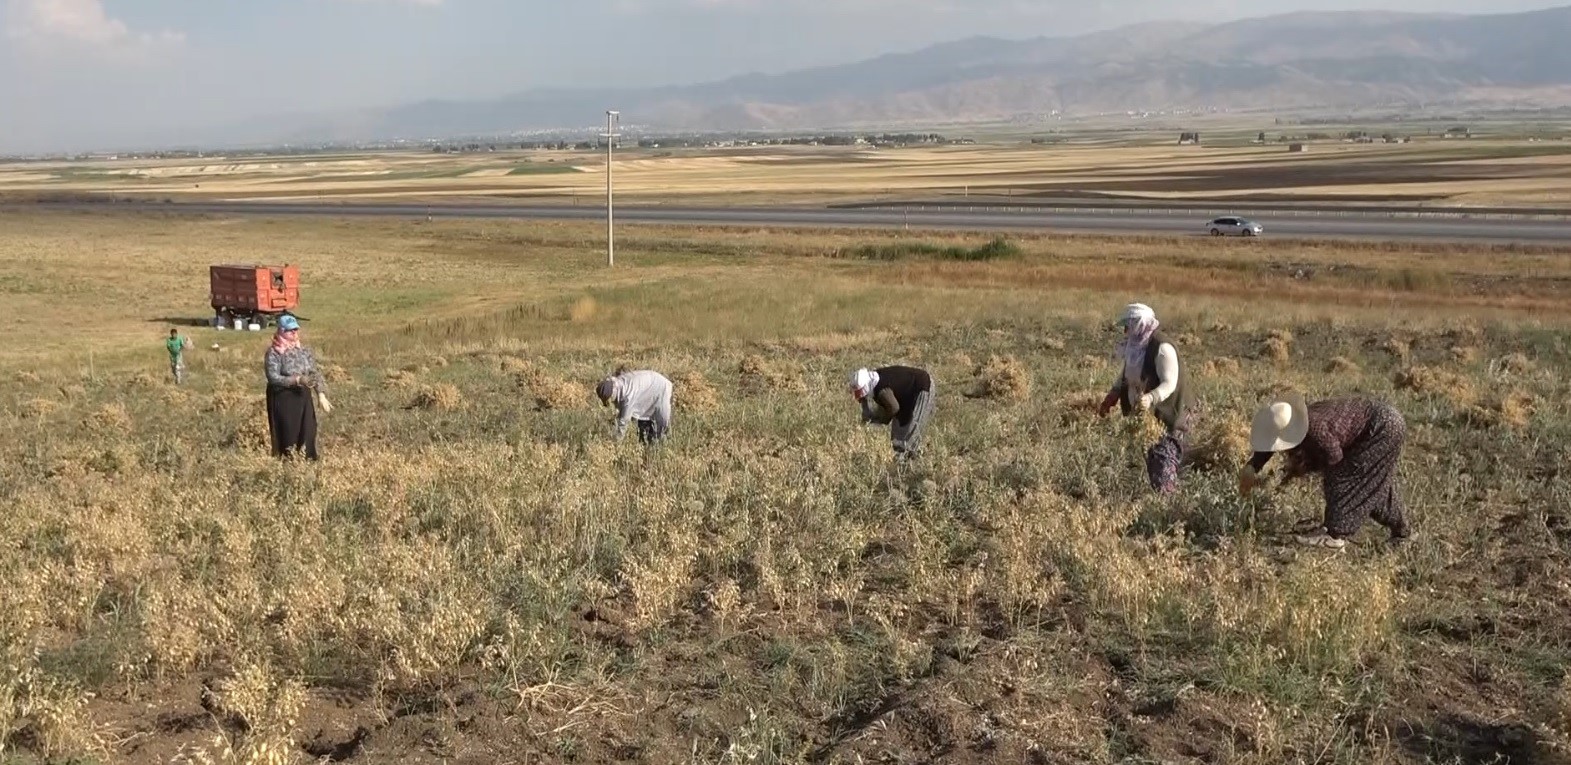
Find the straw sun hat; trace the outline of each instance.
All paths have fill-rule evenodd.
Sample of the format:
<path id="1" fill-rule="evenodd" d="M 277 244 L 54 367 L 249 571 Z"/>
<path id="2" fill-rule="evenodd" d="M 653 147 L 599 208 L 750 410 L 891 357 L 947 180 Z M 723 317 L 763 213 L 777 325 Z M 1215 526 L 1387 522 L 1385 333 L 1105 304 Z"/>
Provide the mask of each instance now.
<path id="1" fill-rule="evenodd" d="M 1281 452 L 1296 447 L 1305 439 L 1308 429 L 1307 407 L 1303 396 L 1297 393 L 1286 393 L 1274 397 L 1261 407 L 1254 417 L 1250 435 L 1251 448 L 1258 452 Z"/>

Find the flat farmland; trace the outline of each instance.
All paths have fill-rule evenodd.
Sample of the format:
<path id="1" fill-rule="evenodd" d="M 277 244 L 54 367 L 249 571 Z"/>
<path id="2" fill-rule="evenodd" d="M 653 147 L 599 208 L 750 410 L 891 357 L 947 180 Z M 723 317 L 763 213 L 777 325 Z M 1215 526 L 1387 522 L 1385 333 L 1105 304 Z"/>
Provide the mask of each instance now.
<path id="1" fill-rule="evenodd" d="M 839 147 L 765 147 L 693 150 L 626 149 L 617 153 L 614 167 L 616 192 L 626 201 L 644 203 L 817 203 L 922 196 L 1004 195 L 1015 197 L 1113 197 L 1135 199 L 1233 199 L 1419 203 L 1437 205 L 1563 205 L 1571 201 L 1571 146 L 1560 141 L 1431 140 L 1400 144 L 1313 143 L 1305 153 L 1290 153 L 1281 144 L 1230 146 L 975 145 L 897 148 Z M 605 155 L 595 151 L 512 152 L 458 154 L 412 152 L 234 159 L 23 162 L 0 164 L 0 195 L 94 194 L 143 199 L 417 201 L 513 198 L 539 202 L 597 204 L 605 189 Z"/>
<path id="2" fill-rule="evenodd" d="M 616 268 L 606 268 L 597 224 L 190 215 L 106 208 L 96 212 L 10 212 L 0 242 L 0 278 L 14 341 L 1 348 L 0 500 L 9 510 L 0 532 L 0 756 L 17 762 L 804 763 L 927 762 L 1375 764 L 1559 762 L 1571 745 L 1571 414 L 1570 251 L 1549 248 L 1027 235 L 1003 239 L 935 232 L 642 227 L 622 238 Z M 1286 530 L 1322 509 L 1316 484 L 1271 485 L 1244 499 L 1233 488 L 1247 420 L 1263 396 L 1286 387 L 1319 397 L 1357 392 L 1393 402 L 1410 429 L 1399 477 L 1417 537 L 1394 549 L 1371 527 L 1340 553 L 1294 547 Z M 237 259 L 301 265 L 304 338 L 325 364 L 335 409 L 323 418 L 320 464 L 282 464 L 267 456 L 261 369 L 267 335 L 205 328 L 207 265 Z M 1146 423 L 1092 413 L 1116 371 L 1110 322 L 1131 299 L 1153 304 L 1180 349 L 1202 416 L 1176 496 L 1152 496 L 1143 477 Z M 925 455 L 906 466 L 890 461 L 888 432 L 862 427 L 843 382 L 851 369 L 896 361 L 932 369 L 940 395 Z M 675 431 L 658 452 L 614 440 L 591 388 L 618 364 L 659 369 L 677 381 Z M 187 385 L 170 384 L 162 340 L 171 325 L 193 337 Z"/>

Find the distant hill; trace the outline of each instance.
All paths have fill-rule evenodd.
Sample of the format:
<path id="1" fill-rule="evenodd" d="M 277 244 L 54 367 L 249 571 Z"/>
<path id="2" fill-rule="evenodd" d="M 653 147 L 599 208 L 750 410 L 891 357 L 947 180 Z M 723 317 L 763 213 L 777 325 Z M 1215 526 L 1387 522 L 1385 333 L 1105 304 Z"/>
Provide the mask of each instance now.
<path id="1" fill-rule="evenodd" d="M 1532 12 L 1495 15 L 1411 14 L 1376 12 L 1297 13 L 1212 25 L 1157 22 L 1076 37 L 1021 40 L 973 38 L 849 64 L 770 75 L 753 74 L 692 86 L 629 90 L 537 90 L 485 102 L 426 101 L 384 110 L 365 111 L 293 126 L 296 138 L 417 138 L 589 125 L 608 107 L 621 109 L 628 120 L 665 129 L 759 129 L 894 128 L 905 124 L 999 120 L 1032 113 L 1088 114 L 1144 110 L 1358 107 L 1442 104 L 1485 106 L 1560 106 L 1571 102 L 1571 6 Z"/>

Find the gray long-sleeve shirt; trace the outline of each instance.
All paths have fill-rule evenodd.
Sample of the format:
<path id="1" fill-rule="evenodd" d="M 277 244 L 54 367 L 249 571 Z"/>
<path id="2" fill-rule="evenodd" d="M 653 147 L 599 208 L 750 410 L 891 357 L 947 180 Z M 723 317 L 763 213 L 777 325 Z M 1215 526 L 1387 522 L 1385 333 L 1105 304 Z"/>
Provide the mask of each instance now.
<path id="1" fill-rule="evenodd" d="M 642 370 L 625 373 L 615 378 L 616 390 L 612 399 L 618 407 L 618 415 L 615 426 L 617 439 L 623 437 L 630 422 L 634 420 L 652 421 L 656 435 L 664 436 L 671 426 L 673 387 L 672 382 L 664 376 L 654 371 Z"/>
<path id="2" fill-rule="evenodd" d="M 272 386 L 281 387 L 293 387 L 293 377 L 304 376 L 310 379 L 318 391 L 326 392 L 325 379 L 311 351 L 301 345 L 281 353 L 272 348 L 268 349 L 265 359 L 265 368 L 267 383 Z"/>

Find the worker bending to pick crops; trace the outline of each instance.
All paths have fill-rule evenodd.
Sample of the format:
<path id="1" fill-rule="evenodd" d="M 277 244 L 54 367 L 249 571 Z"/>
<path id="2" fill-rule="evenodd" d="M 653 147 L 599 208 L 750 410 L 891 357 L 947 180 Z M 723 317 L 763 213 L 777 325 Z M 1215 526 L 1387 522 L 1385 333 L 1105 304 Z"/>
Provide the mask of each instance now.
<path id="1" fill-rule="evenodd" d="M 673 396 L 673 383 L 660 373 L 648 370 L 629 371 L 619 368 L 615 373 L 598 384 L 596 392 L 603 406 L 616 405 L 618 412 L 614 424 L 616 439 L 623 439 L 629 422 L 637 420 L 640 442 L 649 445 L 658 443 L 669 435 L 672 422 Z"/>
<path id="2" fill-rule="evenodd" d="M 1389 530 L 1391 544 L 1401 544 L 1411 536 L 1396 483 L 1398 462 L 1406 432 L 1404 417 L 1390 404 L 1361 397 L 1334 398 L 1306 405 L 1302 395 L 1290 394 L 1274 398 L 1259 410 L 1254 419 L 1251 432 L 1252 460 L 1239 470 L 1239 491 L 1246 496 L 1261 483 L 1259 472 L 1277 452 L 1284 453 L 1284 482 L 1312 473 L 1322 473 L 1325 504 L 1323 525 L 1300 529 L 1295 538 L 1299 544 L 1341 549 L 1359 530 L 1366 519 L 1371 518 Z"/>
<path id="3" fill-rule="evenodd" d="M 1127 305 L 1118 323 L 1123 335 L 1116 348 L 1116 358 L 1121 364 L 1119 376 L 1099 408 L 1099 415 L 1106 416 L 1116 402 L 1125 416 L 1149 413 L 1161 422 L 1165 435 L 1147 450 L 1146 460 L 1148 479 L 1153 489 L 1166 493 L 1176 490 L 1178 471 L 1192 423 L 1186 380 L 1175 346 L 1159 331 L 1160 323 L 1150 307 L 1139 302 Z"/>
<path id="4" fill-rule="evenodd" d="M 317 404 L 327 414 L 333 409 L 327 399 L 325 381 L 313 353 L 299 342 L 299 322 L 294 316 L 285 315 L 278 320 L 278 328 L 265 357 L 266 401 L 273 456 L 288 457 L 302 451 L 309 460 L 317 460 Z"/>
<path id="5" fill-rule="evenodd" d="M 183 384 L 186 369 L 183 356 L 184 350 L 191 346 L 190 338 L 184 338 L 180 336 L 177 328 L 171 328 L 165 344 L 170 358 L 170 369 L 173 380 L 176 385 Z"/>
<path id="6" fill-rule="evenodd" d="M 871 370 L 863 368 L 853 373 L 850 380 L 850 387 L 855 399 L 862 405 L 862 424 L 890 424 L 893 449 L 899 459 L 916 456 L 923 435 L 933 410 L 934 384 L 928 372 L 922 369 L 899 365 L 882 367 Z"/>

